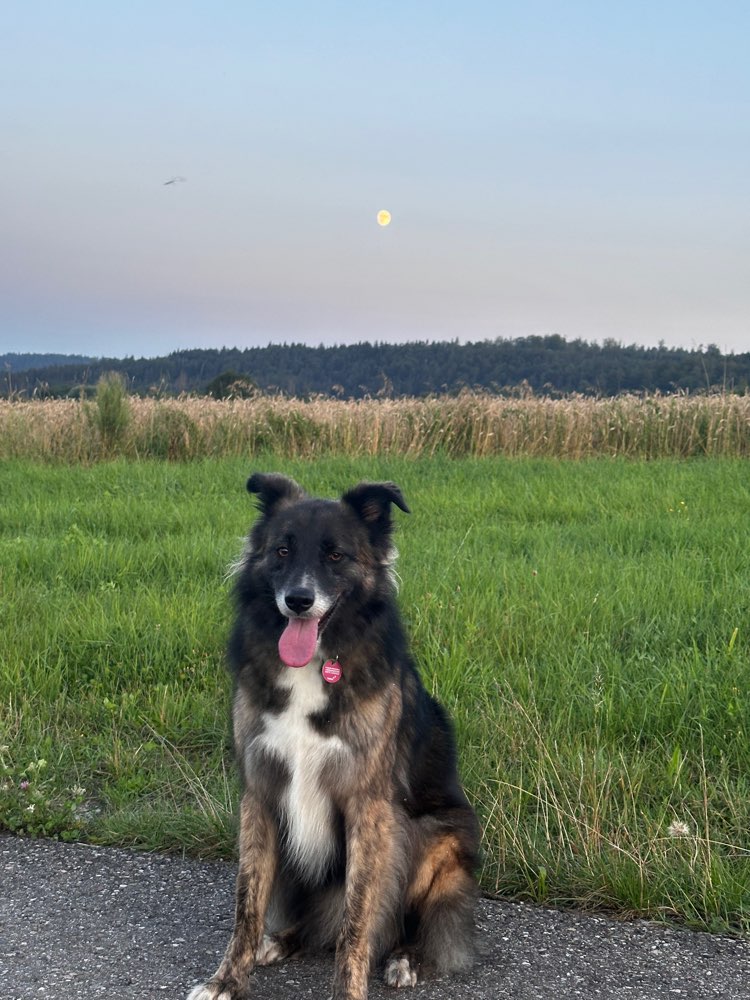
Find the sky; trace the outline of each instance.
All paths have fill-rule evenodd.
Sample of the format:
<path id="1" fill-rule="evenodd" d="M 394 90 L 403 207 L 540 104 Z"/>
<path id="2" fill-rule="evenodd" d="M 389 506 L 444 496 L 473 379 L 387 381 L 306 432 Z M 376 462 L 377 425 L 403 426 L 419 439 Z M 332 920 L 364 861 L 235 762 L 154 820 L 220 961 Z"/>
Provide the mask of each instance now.
<path id="1" fill-rule="evenodd" d="M 12 0 L 0 12 L 0 351 L 152 356 L 190 347 L 248 347 L 274 343 L 344 344 L 362 341 L 475 340 L 543 335 L 694 348 L 712 343 L 727 351 L 750 351 L 750 3 L 684 0 L 461 2 L 251 2 Z M 376 222 L 381 208 L 392 213 L 388 227 Z"/>

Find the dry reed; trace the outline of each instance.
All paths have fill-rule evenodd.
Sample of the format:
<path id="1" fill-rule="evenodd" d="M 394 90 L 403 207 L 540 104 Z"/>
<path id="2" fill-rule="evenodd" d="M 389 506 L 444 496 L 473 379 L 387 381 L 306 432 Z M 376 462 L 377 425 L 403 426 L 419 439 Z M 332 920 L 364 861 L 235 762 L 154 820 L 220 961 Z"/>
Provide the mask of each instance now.
<path id="1" fill-rule="evenodd" d="M 371 399 L 342 401 L 323 397 L 305 401 L 276 396 L 219 401 L 201 397 L 170 399 L 129 398 L 126 424 L 119 430 L 116 441 L 107 438 L 92 411 L 96 404 L 77 400 L 0 400 L 0 458 L 29 458 L 43 461 L 90 462 L 118 455 L 129 458 L 164 458 L 178 460 L 275 452 L 294 458 L 336 453 L 358 456 L 390 455 L 509 456 L 521 455 L 575 459 L 597 456 L 644 458 L 708 456 L 743 457 L 750 456 L 750 395 L 717 394 L 633 395 L 600 399 L 578 396 L 556 399 L 541 397 L 508 398 L 467 391 L 455 397 L 437 396 L 420 399 Z"/>

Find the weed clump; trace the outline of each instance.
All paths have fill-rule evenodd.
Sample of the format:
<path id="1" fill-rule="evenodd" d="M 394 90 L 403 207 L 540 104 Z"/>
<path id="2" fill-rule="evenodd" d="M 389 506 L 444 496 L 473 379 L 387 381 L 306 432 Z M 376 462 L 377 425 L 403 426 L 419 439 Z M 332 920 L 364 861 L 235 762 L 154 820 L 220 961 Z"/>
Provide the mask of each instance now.
<path id="1" fill-rule="evenodd" d="M 118 450 L 124 439 L 131 419 L 131 405 L 125 381 L 119 373 L 109 372 L 101 377 L 97 385 L 95 401 L 93 406 L 89 405 L 86 411 L 88 419 L 98 435 L 104 452 L 106 456 L 112 455 Z"/>

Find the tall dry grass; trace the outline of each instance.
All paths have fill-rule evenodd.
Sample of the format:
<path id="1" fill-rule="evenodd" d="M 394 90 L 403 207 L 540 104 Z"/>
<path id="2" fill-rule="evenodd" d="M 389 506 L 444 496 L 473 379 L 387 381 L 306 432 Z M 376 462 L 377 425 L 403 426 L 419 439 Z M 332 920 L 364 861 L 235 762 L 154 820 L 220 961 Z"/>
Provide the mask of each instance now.
<path id="1" fill-rule="evenodd" d="M 115 437 L 107 432 L 92 403 L 76 400 L 0 401 L 0 458 L 22 457 L 45 461 L 90 462 L 110 457 L 188 459 L 276 452 L 295 458 L 342 452 L 353 456 L 442 454 L 452 456 L 521 455 L 578 459 L 601 455 L 640 458 L 710 456 L 741 457 L 750 455 L 750 395 L 714 394 L 632 395 L 603 399 L 574 396 L 557 400 L 541 397 L 503 398 L 477 392 L 465 392 L 456 397 L 437 396 L 421 399 L 371 399 L 343 401 L 320 397 L 309 401 L 267 396 L 222 401 L 193 397 L 154 400 L 134 397 L 127 399 L 127 418 Z"/>

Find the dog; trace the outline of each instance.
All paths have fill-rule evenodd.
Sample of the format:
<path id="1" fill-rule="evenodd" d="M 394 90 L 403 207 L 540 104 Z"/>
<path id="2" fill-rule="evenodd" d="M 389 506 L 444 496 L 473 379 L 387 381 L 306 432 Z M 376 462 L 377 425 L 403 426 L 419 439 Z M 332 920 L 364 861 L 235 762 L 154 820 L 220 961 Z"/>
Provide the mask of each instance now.
<path id="1" fill-rule="evenodd" d="M 395 599 L 392 505 L 410 513 L 400 489 L 392 482 L 362 482 L 335 500 L 310 498 L 295 481 L 282 475 L 254 473 L 246 486 L 258 499 L 259 512 L 236 570 L 236 620 L 227 655 L 234 680 L 233 719 L 234 745 L 242 783 L 235 924 L 225 955 L 213 978 L 191 990 L 188 1000 L 242 1000 L 252 995 L 251 970 L 303 951 L 335 948 L 333 1000 L 366 1000 L 369 974 L 379 964 L 389 986 L 412 987 L 424 973 L 442 975 L 469 968 L 473 955 L 479 825 L 458 778 L 453 730 L 444 709 L 425 690 L 413 662 Z"/>

